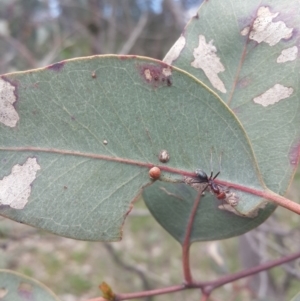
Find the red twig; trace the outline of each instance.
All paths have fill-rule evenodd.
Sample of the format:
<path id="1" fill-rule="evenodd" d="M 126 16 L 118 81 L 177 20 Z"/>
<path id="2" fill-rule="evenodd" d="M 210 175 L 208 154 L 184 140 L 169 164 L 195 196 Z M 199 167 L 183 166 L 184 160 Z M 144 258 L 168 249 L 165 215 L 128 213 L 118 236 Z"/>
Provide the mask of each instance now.
<path id="1" fill-rule="evenodd" d="M 51 153 L 55 153 L 65 155 L 70 155 L 102 160 L 113 161 L 125 164 L 135 165 L 149 169 L 155 166 L 154 164 L 150 163 L 144 162 L 128 159 L 97 154 L 93 153 L 83 153 L 78 151 L 74 151 L 61 149 L 48 148 L 34 147 L 27 146 L 25 147 L 0 147 L 0 150 L 9 151 L 30 151 Z M 216 179 L 215 182 L 224 186 L 234 188 L 238 190 L 243 191 L 250 193 L 254 195 L 260 196 L 273 202 L 283 207 L 300 215 L 300 205 L 290 200 L 272 192 L 268 190 L 259 190 L 251 188 L 245 186 Z M 189 172 L 163 165 L 156 165 L 163 171 L 164 171 L 190 177 L 196 177 L 195 173 Z"/>
<path id="2" fill-rule="evenodd" d="M 115 301 L 119 301 L 139 298 L 151 296 L 155 296 L 164 294 L 177 292 L 189 289 L 196 288 L 201 289 L 203 294 L 201 301 L 207 300 L 207 299 L 213 290 L 228 283 L 247 277 L 252 275 L 272 268 L 296 259 L 300 257 L 300 251 L 298 252 L 280 259 L 274 260 L 249 269 L 244 270 L 233 274 L 221 277 L 215 281 L 201 282 L 193 282 L 188 285 L 183 284 L 159 289 L 152 290 L 133 293 L 121 294 L 115 294 Z M 103 297 L 96 298 L 87 300 L 88 301 L 104 301 Z"/>
<path id="3" fill-rule="evenodd" d="M 205 188 L 199 191 L 195 200 L 194 203 L 188 222 L 185 235 L 184 241 L 182 247 L 182 260 L 184 277 L 185 283 L 187 286 L 193 283 L 190 266 L 190 251 L 189 253 L 190 247 L 190 239 L 194 221 L 197 211 L 201 198 L 201 196 L 203 192 L 207 187 L 207 185 Z"/>
<path id="4" fill-rule="evenodd" d="M 168 287 L 160 289 L 151 290 L 147 291 L 134 293 L 120 294 L 115 294 L 115 300 L 113 301 L 118 301 L 132 299 L 159 295 L 181 291 L 186 289 L 188 288 L 184 285 L 176 285 L 174 286 Z"/>
<path id="5" fill-rule="evenodd" d="M 194 283 L 196 287 L 200 287 L 204 291 L 209 294 L 216 288 L 232 282 L 258 273 L 272 268 L 283 264 L 296 259 L 300 257 L 300 251 L 298 252 L 293 254 L 282 258 L 265 263 L 255 267 L 251 268 L 235 273 L 225 276 L 221 277 L 218 279 L 214 281 L 204 282 L 200 282 Z"/>

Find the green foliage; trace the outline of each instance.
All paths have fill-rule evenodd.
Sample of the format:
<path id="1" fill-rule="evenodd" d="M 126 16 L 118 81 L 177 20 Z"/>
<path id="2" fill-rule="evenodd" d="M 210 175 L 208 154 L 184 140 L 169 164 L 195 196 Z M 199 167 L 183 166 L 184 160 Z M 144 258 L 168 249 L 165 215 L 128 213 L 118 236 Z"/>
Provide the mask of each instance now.
<path id="1" fill-rule="evenodd" d="M 0 208 L 0 213 L 17 221 L 50 231 L 57 234 L 78 239 L 110 241 L 120 239 L 124 219 L 130 209 L 130 204 L 138 195 L 142 187 L 152 182 L 147 173 L 151 164 L 161 164 L 158 157 L 161 150 L 168 150 L 171 157 L 162 176 L 176 181 L 184 179 L 177 174 L 169 173 L 173 169 L 193 172 L 200 164 L 208 170 L 212 149 L 217 170 L 219 153 L 223 158 L 221 178 L 242 185 L 264 190 L 252 151 L 245 133 L 232 113 L 215 94 L 206 87 L 180 70 L 165 71 L 166 66 L 154 60 L 133 57 L 123 60 L 116 56 L 106 56 L 73 60 L 35 71 L 7 75 L 3 78 L 3 82 L 14 87 L 18 98 L 17 110 L 19 117 L 17 132 L 7 125 L 1 128 L 1 159 L 6 163 L 0 172 L 4 176 L 10 174 L 13 165 L 25 167 L 29 160 L 37 172 L 36 179 L 32 178 L 30 201 L 20 210 L 12 209 L 15 205 Z M 244 215 L 248 215 L 256 211 L 262 200 L 258 197 L 244 193 L 236 209 Z M 194 195 L 186 195 L 189 199 L 194 201 Z M 250 228 L 258 224 L 252 223 Z M 249 224 L 246 218 L 244 223 Z"/>
<path id="2" fill-rule="evenodd" d="M 0 284 L 1 282 L 0 291 L 1 301 L 15 301 L 32 300 L 55 301 L 59 301 L 59 299 L 47 288 L 36 280 L 30 278 L 14 272 L 6 270 L 0 270 Z"/>
<path id="3" fill-rule="evenodd" d="M 233 7 L 226 2 L 206 1 L 201 7 L 197 16 L 190 21 L 184 33 L 162 62 L 135 56 L 97 56 L 61 62 L 42 69 L 4 75 L 0 81 L 3 101 L 0 128 L 1 192 L 0 215 L 63 236 L 90 241 L 113 241 L 121 239 L 124 221 L 131 209 L 133 203 L 143 195 L 146 205 L 159 224 L 185 248 L 193 242 L 229 238 L 249 231 L 264 222 L 276 208 L 258 195 L 265 193 L 284 195 L 291 181 L 299 160 L 300 115 L 299 98 L 299 56 L 295 55 L 296 34 L 299 30 L 300 7 L 294 2 L 288 5 L 280 0 L 262 6 L 261 1 L 236 1 Z M 209 175 L 212 167 L 215 174 L 223 165 L 218 180 L 222 191 L 237 196 L 237 204 L 231 206 L 226 195 L 218 200 L 216 192 L 201 196 L 189 237 L 187 230 L 195 201 L 200 198 L 193 184 L 195 168 L 201 168 Z M 30 279 L 2 270 L 0 278 L 8 280 L 0 289 L 5 301 L 17 300 L 15 294 L 24 288 L 28 294 L 41 294 L 43 300 L 57 300 L 44 287 Z M 65 283 L 78 295 L 92 288 L 90 282 L 80 275 L 73 275 Z M 83 36 L 77 39 L 84 45 L 80 50 L 72 43 L 59 53 L 61 58 L 88 52 L 89 48 Z M 45 263 L 48 273 L 55 276 L 62 263 L 55 257 L 49 256 Z M 147 173 L 152 166 L 159 166 L 161 173 L 160 181 L 154 182 Z M 105 52 L 113 48 L 119 49 L 123 44 L 116 38 L 116 42 L 103 43 Z M 93 37 L 101 26 L 93 21 L 86 26 Z M 166 149 L 171 159 L 166 163 L 159 159 L 159 153 Z M 84 253 L 73 253 L 73 259 L 82 263 L 87 259 Z M 127 17 L 115 9 L 112 16 L 116 19 Z M 185 268 L 185 281 L 188 285 L 195 284 L 189 279 Z M 10 28 L 15 35 L 18 31 L 18 23 Z M 110 35 L 117 37 L 121 33 L 111 31 Z M 182 266 L 190 268 L 186 261 Z M 168 67 L 165 62 L 177 67 Z"/>

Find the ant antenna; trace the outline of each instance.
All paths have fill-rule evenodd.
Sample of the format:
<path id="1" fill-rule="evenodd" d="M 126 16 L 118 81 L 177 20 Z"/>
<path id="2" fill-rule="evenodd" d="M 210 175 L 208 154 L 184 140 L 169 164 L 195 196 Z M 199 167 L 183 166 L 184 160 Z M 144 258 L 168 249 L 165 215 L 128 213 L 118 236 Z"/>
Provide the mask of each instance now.
<path id="1" fill-rule="evenodd" d="M 221 163 L 222 159 L 223 151 L 221 151 L 219 159 L 219 172 L 221 172 L 222 167 Z"/>
<path id="2" fill-rule="evenodd" d="M 213 174 L 212 160 L 212 156 L 213 148 L 211 148 L 211 155 L 210 162 L 211 172 L 210 179 L 215 180 L 217 178 L 221 171 L 222 166 L 221 163 L 223 151 L 220 153 L 219 162 L 219 170 L 215 175 L 213 178 Z"/>
<path id="3" fill-rule="evenodd" d="M 212 158 L 212 156 L 213 148 L 211 148 L 210 151 L 210 156 L 211 154 L 210 159 L 210 171 L 211 169 L 210 180 L 212 178 L 213 174 Z"/>

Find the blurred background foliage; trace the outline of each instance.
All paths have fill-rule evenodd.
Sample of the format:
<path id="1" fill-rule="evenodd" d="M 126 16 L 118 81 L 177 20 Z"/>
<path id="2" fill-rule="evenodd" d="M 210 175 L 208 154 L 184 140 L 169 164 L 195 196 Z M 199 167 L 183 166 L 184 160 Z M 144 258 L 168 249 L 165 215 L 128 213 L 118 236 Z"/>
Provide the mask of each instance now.
<path id="1" fill-rule="evenodd" d="M 133 54 L 162 59 L 166 53 L 182 32 L 187 21 L 193 16 L 202 1 L 197 0 L 26 0 L 0 0 L 0 74 L 42 67 L 61 60 L 83 56 L 112 53 L 121 54 Z M 50 288 L 64 301 L 86 300 L 100 295 L 98 285 L 105 280 L 116 292 L 132 292 L 182 283 L 181 248 L 155 221 L 140 200 L 126 221 L 123 240 L 118 243 L 96 243 L 77 241 L 56 236 L 0 217 L 0 267 L 14 270 L 38 279 Z M 268 260 L 281 257 L 297 250 L 300 243 L 299 217 L 279 207 L 269 220 L 258 228 L 240 237 L 217 242 L 197 243 L 192 246 L 192 266 L 195 279 L 210 280 L 227 273 L 237 272 L 243 268 L 252 267 Z M 277 301 L 288 300 L 299 291 L 300 261 L 296 261 L 225 286 L 213 293 L 211 301 L 232 300 L 260 300 Z M 199 291 L 187 291 L 179 293 L 154 297 L 144 300 L 199 300 Z M 299 185 L 300 177 L 298 172 L 289 193 L 289 198 L 299 202 L 300 189 Z"/>
<path id="2" fill-rule="evenodd" d="M 186 22 L 196 11 L 201 1 L 197 0 L 92 0 L 87 1 L 81 0 L 0 0 L 0 51 L 1 55 L 0 68 L 1 73 L 44 66 L 62 60 L 75 57 L 109 53 L 122 54 L 134 54 L 161 59 L 176 40 L 183 29 Z"/>

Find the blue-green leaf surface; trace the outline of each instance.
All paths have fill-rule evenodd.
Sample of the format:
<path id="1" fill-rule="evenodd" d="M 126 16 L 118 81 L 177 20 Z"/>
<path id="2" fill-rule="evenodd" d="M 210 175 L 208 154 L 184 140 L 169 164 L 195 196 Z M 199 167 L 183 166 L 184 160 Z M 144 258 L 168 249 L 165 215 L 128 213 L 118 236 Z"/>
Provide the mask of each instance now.
<path id="1" fill-rule="evenodd" d="M 145 58 L 108 56 L 96 56 L 57 63 L 46 68 L 2 76 L 0 80 L 3 113 L 0 117 L 0 204 L 0 215 L 61 235 L 78 239 L 110 241 L 121 239 L 123 221 L 143 187 L 152 183 L 148 175 L 149 168 L 154 164 L 162 168 L 162 179 L 182 180 L 185 172 L 193 173 L 197 167 L 209 172 L 211 153 L 214 171 L 220 170 L 219 157 L 223 158 L 220 179 L 261 190 L 265 189 L 260 177 L 247 135 L 232 112 L 210 89 L 182 70 L 171 68 L 161 62 Z M 235 209 L 243 215 L 250 216 L 261 206 L 261 198 L 245 194 Z M 166 163 L 159 162 L 159 153 L 166 149 L 171 159 Z"/>
<path id="2" fill-rule="evenodd" d="M 0 270 L 0 301 L 36 301 L 40 300 L 45 301 L 59 301 L 59 299 L 44 285 L 36 280 L 12 271 L 8 270 Z"/>
<path id="3" fill-rule="evenodd" d="M 203 2 L 194 18 L 189 22 L 181 36 L 163 60 L 192 74 L 216 92 L 220 97 L 234 112 L 242 124 L 250 140 L 263 179 L 267 187 L 276 193 L 283 195 L 286 191 L 298 166 L 300 151 L 300 78 L 299 73 L 300 67 L 299 44 L 300 20 L 300 8 L 299 1 L 272 0 L 262 1 L 258 0 L 250 1 L 211 0 Z"/>

